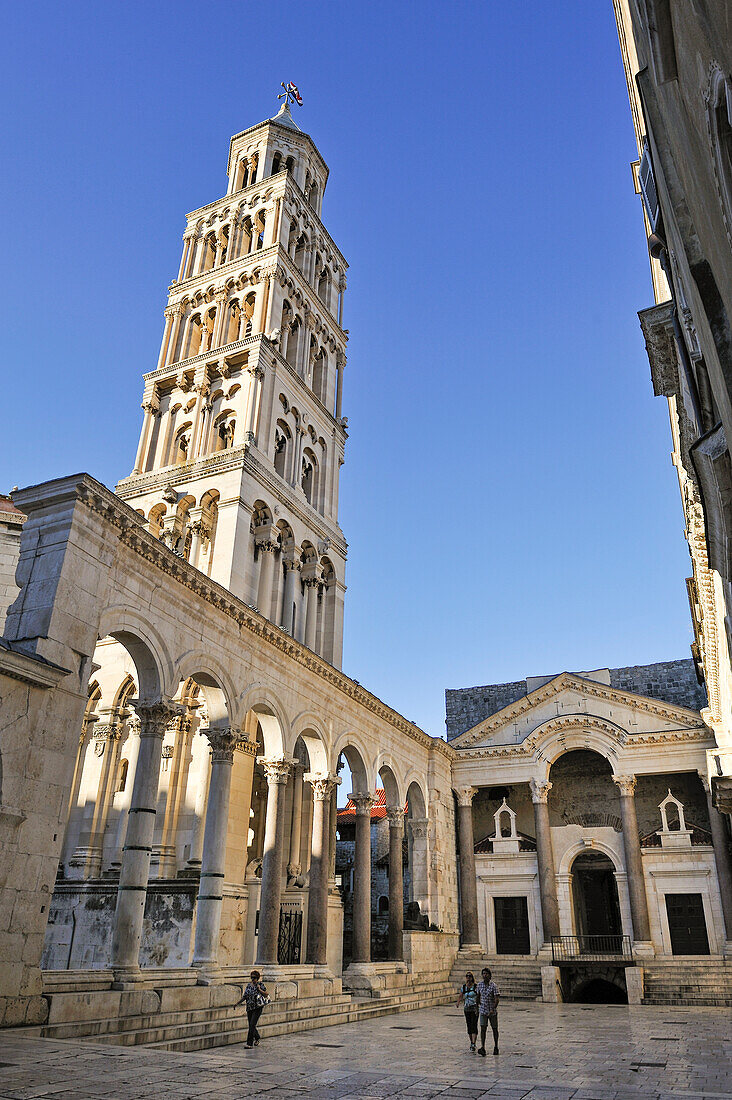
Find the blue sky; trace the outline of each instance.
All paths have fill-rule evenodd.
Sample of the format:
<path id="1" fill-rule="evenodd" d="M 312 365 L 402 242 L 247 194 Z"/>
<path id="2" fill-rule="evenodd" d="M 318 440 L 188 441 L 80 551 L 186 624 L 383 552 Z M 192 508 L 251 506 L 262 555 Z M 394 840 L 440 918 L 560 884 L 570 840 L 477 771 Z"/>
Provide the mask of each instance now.
<path id="1" fill-rule="evenodd" d="M 10 7 L 1 49 L 4 241 L 5 444 L 0 455 L 0 491 L 84 469 L 111 486 L 132 469 L 140 425 L 141 375 L 157 363 L 167 283 L 177 274 L 185 213 L 224 194 L 229 135 L 276 113 L 279 81 L 293 79 L 305 97 L 296 119 L 314 138 L 331 169 L 323 220 L 351 264 L 344 322 L 351 332 L 344 404 L 351 432 L 341 484 L 341 524 L 350 543 L 344 669 L 433 735 L 444 731 L 444 689 L 561 671 L 686 657 L 691 636 L 683 581 L 689 570 L 665 402 L 654 398 L 636 312 L 653 303 L 639 205 L 631 180 L 634 140 L 610 0 L 418 3 L 326 0 L 264 7 L 232 0 L 78 3 Z"/>

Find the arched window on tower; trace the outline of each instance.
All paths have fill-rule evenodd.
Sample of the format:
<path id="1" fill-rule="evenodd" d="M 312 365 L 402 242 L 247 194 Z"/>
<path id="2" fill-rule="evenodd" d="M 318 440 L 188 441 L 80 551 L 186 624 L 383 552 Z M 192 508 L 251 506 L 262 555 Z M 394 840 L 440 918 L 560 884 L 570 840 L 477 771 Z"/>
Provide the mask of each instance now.
<path id="1" fill-rule="evenodd" d="M 301 324 L 299 318 L 295 317 L 291 323 L 287 341 L 286 354 L 286 360 L 293 369 L 297 369 L 298 349 L 301 332 Z"/>
<path id="2" fill-rule="evenodd" d="M 215 427 L 214 450 L 216 452 L 232 448 L 235 432 L 235 419 L 232 413 L 229 411 L 222 414 L 217 421 Z"/>
<path id="3" fill-rule="evenodd" d="M 202 335 L 202 320 L 200 314 L 196 313 L 191 315 L 189 319 L 187 337 L 182 358 L 191 358 L 198 354 L 201 345 Z"/>
<path id="4" fill-rule="evenodd" d="M 302 273 L 303 271 L 307 246 L 308 242 L 304 232 L 296 239 L 295 251 L 293 259 L 296 266 Z"/>
<path id="5" fill-rule="evenodd" d="M 288 453 L 290 440 L 291 438 L 289 429 L 284 421 L 278 421 L 275 431 L 274 466 L 276 471 L 281 478 L 286 479 L 287 475 Z"/>
<path id="6" fill-rule="evenodd" d="M 302 465 L 301 485 L 307 501 L 314 506 L 317 498 L 317 460 L 312 450 L 306 448 L 303 454 Z"/>
<path id="7" fill-rule="evenodd" d="M 201 271 L 205 272 L 211 269 L 214 265 L 217 248 L 217 242 L 215 233 L 211 232 L 205 236 L 204 242 Z"/>
<path id="8" fill-rule="evenodd" d="M 273 157 L 271 174 L 274 175 L 278 174 L 282 169 L 282 157 L 280 152 L 275 152 Z"/>
<path id="9" fill-rule="evenodd" d="M 192 425 L 190 421 L 178 428 L 175 436 L 171 460 L 171 464 L 184 464 L 189 461 Z"/>
<path id="10" fill-rule="evenodd" d="M 296 166 L 296 161 L 294 157 L 289 156 L 286 161 L 285 166 L 288 172 L 294 175 Z"/>
<path id="11" fill-rule="evenodd" d="M 313 371 L 312 386 L 313 392 L 318 399 L 324 403 L 326 399 L 328 369 L 327 356 L 325 349 L 321 349 L 314 361 Z"/>

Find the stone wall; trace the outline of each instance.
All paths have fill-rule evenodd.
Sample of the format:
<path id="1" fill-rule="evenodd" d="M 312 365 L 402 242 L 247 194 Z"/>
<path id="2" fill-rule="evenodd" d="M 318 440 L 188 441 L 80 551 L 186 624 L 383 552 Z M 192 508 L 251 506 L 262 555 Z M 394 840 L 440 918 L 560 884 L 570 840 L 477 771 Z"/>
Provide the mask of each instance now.
<path id="1" fill-rule="evenodd" d="M 113 924 L 117 894 L 116 883 L 100 883 L 95 885 L 59 886 L 55 891 L 49 917 L 41 965 L 47 970 L 97 970 L 109 967 Z M 151 884 L 147 892 L 140 960 L 142 966 L 186 967 L 189 963 L 192 922 L 198 888 L 196 880 L 177 883 Z"/>
<path id="2" fill-rule="evenodd" d="M 708 703 L 704 687 L 698 683 L 694 661 L 690 659 L 608 669 L 610 687 L 700 711 Z M 527 694 L 527 680 L 506 683 L 446 690 L 446 720 L 448 741 L 453 739 Z M 545 682 L 553 677 L 541 677 L 541 681 Z"/>

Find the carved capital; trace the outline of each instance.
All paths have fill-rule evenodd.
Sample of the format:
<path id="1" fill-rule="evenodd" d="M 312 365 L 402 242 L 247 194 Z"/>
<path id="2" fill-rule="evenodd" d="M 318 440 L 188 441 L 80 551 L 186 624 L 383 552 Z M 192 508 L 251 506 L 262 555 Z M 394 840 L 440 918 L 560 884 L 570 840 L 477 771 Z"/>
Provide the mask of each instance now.
<path id="1" fill-rule="evenodd" d="M 135 711 L 140 720 L 140 737 L 158 737 L 162 739 L 172 719 L 181 713 L 181 705 L 162 699 L 150 702 L 141 701 L 135 704 Z"/>
<path id="2" fill-rule="evenodd" d="M 471 806 L 474 795 L 477 793 L 477 788 L 470 786 L 466 786 L 464 787 L 456 788 L 455 792 L 459 806 Z"/>
<path id="3" fill-rule="evenodd" d="M 429 822 L 428 818 L 420 819 L 410 818 L 408 821 L 410 831 L 413 838 L 419 838 L 423 839 L 428 836 L 429 826 Z"/>
<path id="4" fill-rule="evenodd" d="M 282 758 L 281 759 L 263 760 L 261 762 L 262 768 L 267 781 L 270 786 L 277 785 L 283 785 L 288 782 L 292 766 L 292 762 Z"/>
<path id="5" fill-rule="evenodd" d="M 206 733 L 211 747 L 211 757 L 212 763 L 223 763 L 232 764 L 235 748 L 240 735 L 239 731 L 231 727 L 213 728 Z"/>
<path id="6" fill-rule="evenodd" d="M 387 808 L 387 817 L 389 822 L 390 828 L 394 829 L 403 830 L 405 818 L 403 809 L 391 809 Z"/>
<path id="7" fill-rule="evenodd" d="M 249 374 L 256 380 L 260 381 L 264 378 L 265 374 L 264 368 L 258 364 L 247 368 Z"/>
<path id="8" fill-rule="evenodd" d="M 532 802 L 536 804 L 547 803 L 549 791 L 552 787 L 552 783 L 548 781 L 542 781 L 535 779 L 531 779 L 529 784 L 531 792 Z"/>
<path id="9" fill-rule="evenodd" d="M 321 801 L 329 798 L 333 790 L 340 781 L 335 777 L 331 775 L 322 776 L 310 774 L 304 777 L 306 782 L 310 783 L 312 790 L 314 801 Z"/>
<path id="10" fill-rule="evenodd" d="M 300 571 L 302 567 L 302 564 L 300 560 L 296 558 L 291 559 L 286 559 L 283 564 L 284 564 L 285 571 L 289 572 L 292 571 Z"/>
<path id="11" fill-rule="evenodd" d="M 376 800 L 375 796 L 369 793 L 356 792 L 349 795 L 350 800 L 354 804 L 356 816 L 370 816 L 372 808 L 376 804 Z"/>
<path id="12" fill-rule="evenodd" d="M 612 778 L 619 790 L 621 796 L 630 797 L 634 796 L 637 780 L 635 775 L 625 775 L 619 776 L 613 775 Z"/>

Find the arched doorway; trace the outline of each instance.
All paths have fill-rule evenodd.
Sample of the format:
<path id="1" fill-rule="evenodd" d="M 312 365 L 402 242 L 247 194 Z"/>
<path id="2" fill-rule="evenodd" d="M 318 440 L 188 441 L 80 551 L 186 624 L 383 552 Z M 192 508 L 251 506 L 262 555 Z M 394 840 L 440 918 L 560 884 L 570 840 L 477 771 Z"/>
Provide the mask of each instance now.
<path id="1" fill-rule="evenodd" d="M 575 928 L 582 941 L 581 950 L 619 951 L 622 942 L 622 926 L 614 863 L 608 856 L 598 851 L 581 852 L 574 860 L 572 866 L 572 887 Z"/>

